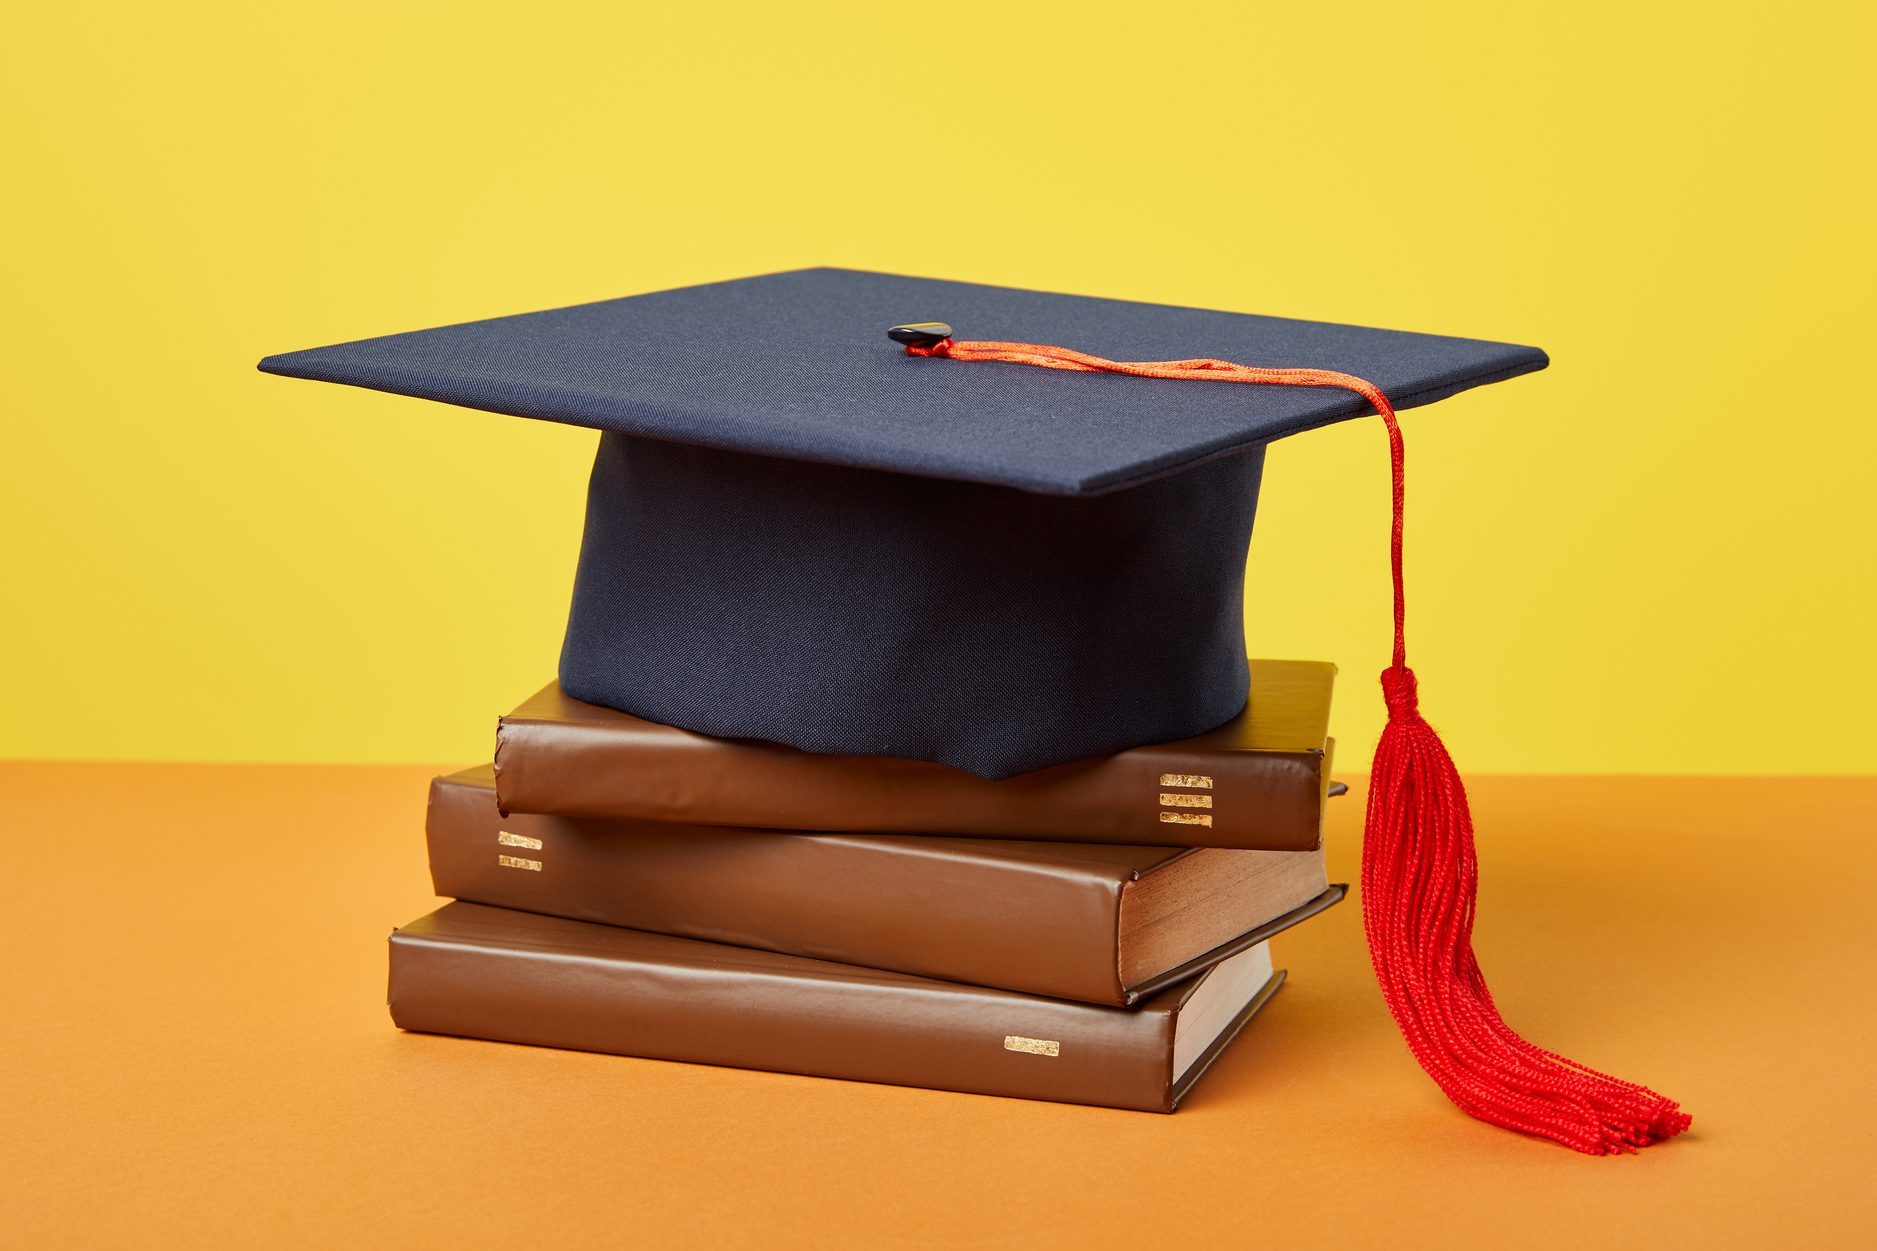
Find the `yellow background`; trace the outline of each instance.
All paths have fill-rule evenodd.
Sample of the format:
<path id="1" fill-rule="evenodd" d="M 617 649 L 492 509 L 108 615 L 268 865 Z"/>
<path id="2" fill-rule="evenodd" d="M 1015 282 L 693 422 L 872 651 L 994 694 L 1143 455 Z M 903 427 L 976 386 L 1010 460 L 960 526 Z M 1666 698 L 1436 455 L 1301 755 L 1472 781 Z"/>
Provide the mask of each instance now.
<path id="1" fill-rule="evenodd" d="M 1445 5 L 814 6 L 383 4 L 41 5 L 12 17 L 0 68 L 6 122 L 4 439 L 0 756 L 469 761 L 487 753 L 493 718 L 552 673 L 575 550 L 591 434 L 254 374 L 266 352 L 802 265 L 833 264 L 1539 343 L 1554 369 L 1410 415 L 1412 649 L 1429 709 L 1466 767 L 1481 771 L 1865 772 L 1874 760 L 1873 506 L 1871 25 L 1853 5 L 1492 4 Z M 1247 593 L 1255 651 L 1338 660 L 1347 675 L 1336 726 L 1355 764 L 1373 741 L 1387 637 L 1382 433 L 1358 422 L 1274 449 Z"/>

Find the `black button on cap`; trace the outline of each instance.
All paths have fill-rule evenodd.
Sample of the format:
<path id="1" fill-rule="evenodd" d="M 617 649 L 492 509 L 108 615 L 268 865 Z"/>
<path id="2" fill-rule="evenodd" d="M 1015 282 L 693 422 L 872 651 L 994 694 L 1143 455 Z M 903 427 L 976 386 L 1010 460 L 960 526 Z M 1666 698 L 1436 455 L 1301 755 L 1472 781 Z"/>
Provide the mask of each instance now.
<path id="1" fill-rule="evenodd" d="M 915 346 L 930 346 L 953 336 L 952 326 L 942 322 L 922 322 L 894 326 L 887 331 L 889 338 L 898 343 Z"/>

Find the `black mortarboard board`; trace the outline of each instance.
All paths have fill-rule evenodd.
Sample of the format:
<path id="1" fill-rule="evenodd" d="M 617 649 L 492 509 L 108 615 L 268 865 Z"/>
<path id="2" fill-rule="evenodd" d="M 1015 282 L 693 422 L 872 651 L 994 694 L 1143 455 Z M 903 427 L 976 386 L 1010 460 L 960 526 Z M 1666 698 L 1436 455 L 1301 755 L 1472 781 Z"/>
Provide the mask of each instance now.
<path id="1" fill-rule="evenodd" d="M 891 325 L 941 316 L 975 337 L 1047 340 L 1126 359 L 1199 356 L 1340 370 L 1372 380 L 1402 409 L 1545 366 L 1541 350 L 1498 343 L 820 268 L 713 284 L 270 356 L 260 368 L 602 430 L 561 668 L 562 685 L 578 698 L 716 736 L 762 738 L 813 751 L 914 757 L 994 777 L 1208 730 L 1238 713 L 1248 695 L 1241 590 L 1266 441 L 1371 411 L 1360 397 L 1336 390 L 1204 386 L 1028 369 L 965 369 L 908 357 L 882 334 Z"/>
<path id="2" fill-rule="evenodd" d="M 815 269 L 426 331 L 269 358 L 262 368 L 602 429 L 560 677 L 574 696 L 708 734 L 771 739 L 807 750 L 920 757 L 995 776 L 1210 729 L 1239 712 L 1247 693 L 1240 585 L 1267 441 L 1374 410 L 1388 431 L 1393 473 L 1394 658 L 1381 679 L 1389 714 L 1371 770 L 1363 849 L 1362 918 L 1385 1001 L 1418 1061 L 1454 1102 L 1476 1117 L 1597 1154 L 1631 1150 L 1682 1133 L 1691 1119 L 1670 1099 L 1533 1046 L 1502 1020 L 1470 947 L 1478 870 L 1465 785 L 1420 708 L 1406 659 L 1402 553 L 1405 460 L 1395 411 L 1545 366 L 1543 352 L 1506 344 Z M 955 339 L 935 316 L 986 338 Z"/>

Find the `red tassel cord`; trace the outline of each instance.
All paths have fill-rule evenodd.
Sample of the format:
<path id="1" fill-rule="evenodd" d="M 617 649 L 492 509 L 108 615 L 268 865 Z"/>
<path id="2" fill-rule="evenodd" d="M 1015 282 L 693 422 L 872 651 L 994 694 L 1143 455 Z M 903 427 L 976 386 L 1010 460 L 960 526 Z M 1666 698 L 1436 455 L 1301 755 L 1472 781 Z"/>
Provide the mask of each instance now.
<path id="1" fill-rule="evenodd" d="M 1406 665 L 1403 548 L 1405 457 L 1401 431 L 1391 403 L 1379 388 L 1359 377 L 1327 370 L 1254 368 L 1216 359 L 1121 363 L 1050 345 L 942 339 L 907 344 L 907 354 L 1163 379 L 1338 388 L 1361 395 L 1384 421 L 1391 453 L 1393 508 L 1390 552 L 1394 603 L 1393 663 L 1380 676 L 1389 715 L 1373 763 L 1362 852 L 1362 912 L 1371 958 L 1384 999 L 1417 1061 L 1453 1102 L 1479 1120 L 1542 1137 L 1591 1155 L 1629 1152 L 1680 1133 L 1691 1123 L 1675 1102 L 1644 1087 L 1592 1070 L 1524 1040 L 1501 1019 L 1471 947 L 1478 874 L 1471 819 L 1463 782 L 1438 736 L 1418 712 L 1416 679 Z"/>

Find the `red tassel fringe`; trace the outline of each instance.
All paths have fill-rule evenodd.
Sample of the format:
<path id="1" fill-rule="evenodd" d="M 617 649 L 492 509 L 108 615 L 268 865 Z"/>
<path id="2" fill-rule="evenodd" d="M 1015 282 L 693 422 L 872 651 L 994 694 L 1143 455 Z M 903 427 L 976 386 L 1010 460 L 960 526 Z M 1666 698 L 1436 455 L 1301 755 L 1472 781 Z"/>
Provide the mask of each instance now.
<path id="1" fill-rule="evenodd" d="M 1442 742 L 1419 713 L 1413 671 L 1392 667 L 1381 674 L 1389 716 L 1376 750 L 1370 781 L 1362 869 L 1363 918 L 1374 969 L 1385 1000 L 1417 1061 L 1455 1104 L 1474 1117 L 1596 1155 L 1633 1151 L 1686 1130 L 1692 1118 L 1673 1101 L 1647 1088 L 1597 1072 L 1528 1042 L 1501 1020 L 1471 946 L 1478 877 L 1471 816 L 1462 780 Z"/>

